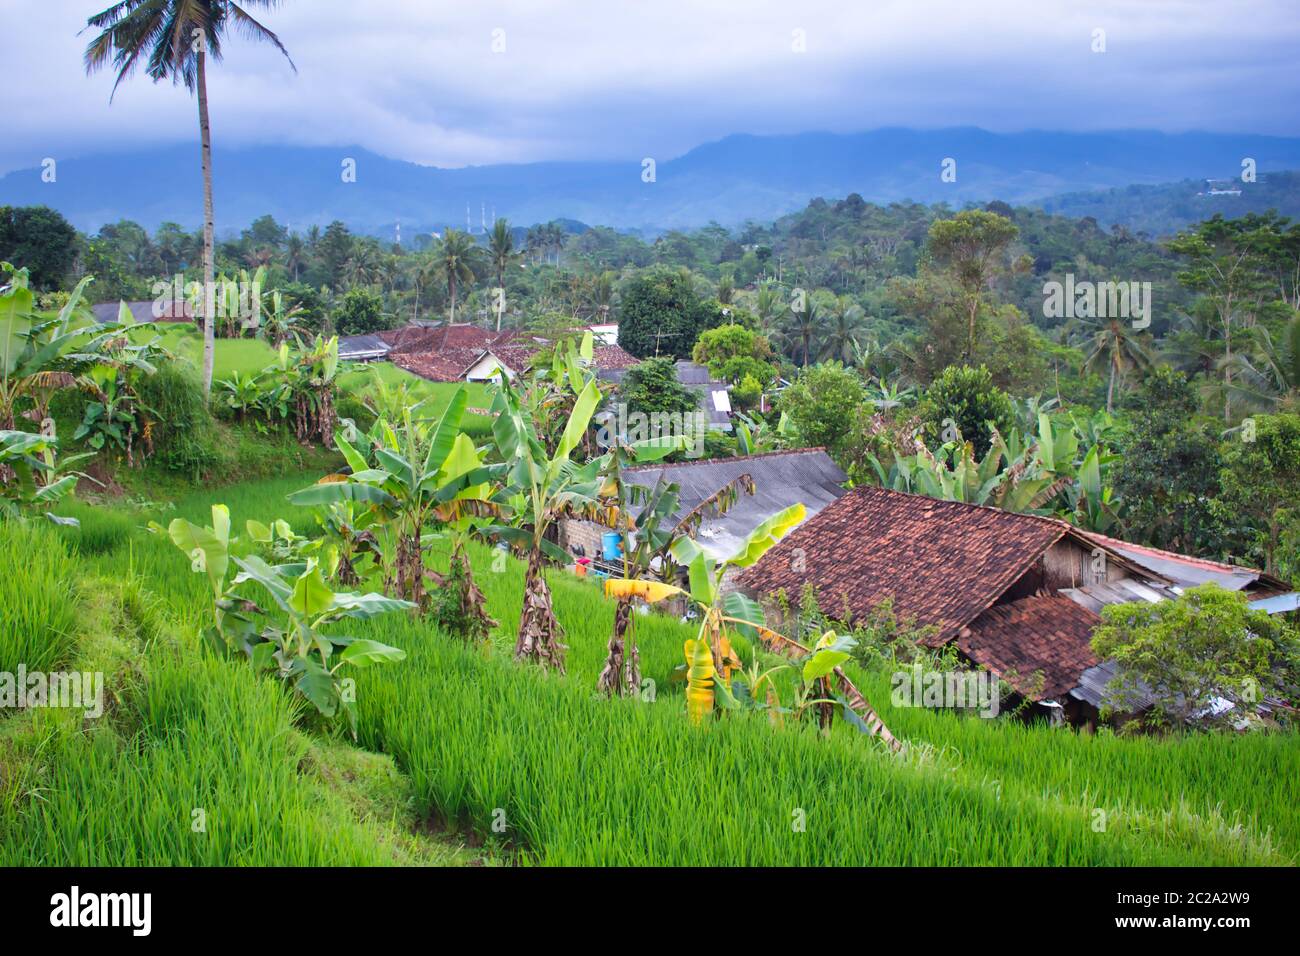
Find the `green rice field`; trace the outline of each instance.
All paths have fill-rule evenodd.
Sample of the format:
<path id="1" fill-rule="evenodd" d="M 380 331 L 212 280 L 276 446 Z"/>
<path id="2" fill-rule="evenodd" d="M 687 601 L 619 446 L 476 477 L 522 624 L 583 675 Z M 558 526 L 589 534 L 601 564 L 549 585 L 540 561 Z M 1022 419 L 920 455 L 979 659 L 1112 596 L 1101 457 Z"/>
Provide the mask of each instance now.
<path id="1" fill-rule="evenodd" d="M 2 584 L 0 662 L 38 659 L 106 672 L 111 703 L 101 721 L 51 709 L 0 717 L 0 862 L 56 864 L 451 864 L 483 861 L 523 864 L 785 865 L 1038 865 L 1295 864 L 1300 856 L 1300 753 L 1291 734 L 1128 738 L 890 707 L 888 674 L 851 672 L 908 751 L 898 757 L 842 726 L 826 739 L 807 726 L 773 726 L 760 716 L 729 717 L 698 728 L 687 723 L 676 668 L 691 627 L 657 614 L 635 616 L 643 673 L 654 682 L 651 699 L 604 701 L 593 693 L 614 611 L 595 583 L 557 571 L 550 576 L 569 654 L 564 677 L 512 661 L 524 569 L 514 560 L 475 545 L 470 555 L 498 628 L 489 648 L 468 646 L 419 620 L 392 614 L 350 629 L 406 649 L 401 664 L 357 672 L 358 740 L 313 725 L 278 684 L 203 652 L 194 634 L 209 611 L 206 585 L 169 541 L 146 531 L 147 521 L 182 516 L 206 524 L 212 502 L 228 504 L 237 530 L 247 518 L 287 517 L 305 532 L 311 519 L 284 496 L 318 477 L 306 473 L 189 494 L 164 513 L 98 507 L 79 529 L 0 530 L 0 555 L 24 548 L 33 573 Z"/>

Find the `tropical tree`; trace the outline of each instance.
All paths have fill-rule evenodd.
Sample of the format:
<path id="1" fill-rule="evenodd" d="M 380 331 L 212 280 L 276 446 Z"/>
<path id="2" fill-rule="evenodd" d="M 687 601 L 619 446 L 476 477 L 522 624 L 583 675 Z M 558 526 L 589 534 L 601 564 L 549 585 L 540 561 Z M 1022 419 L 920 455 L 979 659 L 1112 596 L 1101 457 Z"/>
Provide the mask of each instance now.
<path id="1" fill-rule="evenodd" d="M 502 297 L 502 305 L 504 305 L 505 273 L 518 257 L 514 244 L 513 233 L 506 219 L 498 218 L 495 222 L 488 241 L 488 252 L 496 277 L 496 284 Z M 498 307 L 496 329 L 500 332 L 503 309 Z"/>
<path id="2" fill-rule="evenodd" d="M 1289 400 L 1294 401 L 1300 393 L 1300 313 L 1290 319 L 1282 329 L 1276 343 L 1265 326 L 1260 325 L 1253 328 L 1254 354 L 1250 356 L 1240 352 L 1232 357 L 1237 366 L 1237 376 L 1229 388 L 1232 394 L 1240 398 L 1245 406 L 1253 410 L 1274 410 Z"/>
<path id="3" fill-rule="evenodd" d="M 350 467 L 351 475 L 328 475 L 315 485 L 289 495 L 293 503 L 311 506 L 353 501 L 375 507 L 390 530 L 395 543 L 388 576 L 394 591 L 422 611 L 429 609 L 430 597 L 426 582 L 432 580 L 437 589 L 445 580 L 424 566 L 425 529 L 433 523 L 453 530 L 451 570 L 459 585 L 463 602 L 487 628 L 493 624 L 484 611 L 485 600 L 474 584 L 463 545 L 471 517 L 497 514 L 497 506 L 492 500 L 492 482 L 502 469 L 483 466 L 471 441 L 458 430 L 468 399 L 463 386 L 455 394 L 432 430 L 418 417 L 420 405 L 404 407 L 400 431 L 381 418 L 372 429 L 374 449 L 370 459 L 339 434 L 335 436 L 336 445 Z"/>
<path id="4" fill-rule="evenodd" d="M 450 314 L 444 333 L 442 348 L 446 347 L 449 338 L 451 325 L 455 323 L 459 288 L 474 282 L 473 264 L 478 250 L 472 238 L 466 233 L 448 227 L 443 238 L 435 248 L 433 259 L 437 273 L 447 284 L 450 306 Z"/>
<path id="5" fill-rule="evenodd" d="M 26 269 L 15 269 L 10 263 L 0 263 L 2 276 L 7 280 L 0 290 L 0 429 L 14 428 L 19 403 L 24 399 L 32 399 L 40 406 L 40 397 L 51 389 L 71 385 L 74 380 L 65 357 L 80 339 L 83 325 L 76 320 L 84 289 L 92 280 L 88 276 L 79 282 L 56 318 L 44 320 L 35 310 L 35 298 L 30 288 Z M 37 407 L 38 421 L 45 417 Z"/>
<path id="6" fill-rule="evenodd" d="M 685 641 L 684 652 L 687 679 L 686 706 L 691 723 L 700 724 L 719 706 L 727 710 L 743 709 L 745 700 L 755 700 L 763 682 L 761 676 L 751 683 L 732 679 L 744 669 L 743 654 L 736 650 L 735 642 L 760 640 L 777 651 L 804 658 L 803 676 L 806 687 L 800 689 L 799 712 L 814 707 L 825 730 L 836 713 L 865 734 L 880 736 L 893 751 L 902 748 L 839 665 L 849 659 L 853 641 L 828 632 L 810 649 L 768 628 L 762 607 L 738 591 L 723 592 L 722 576 L 728 569 L 750 567 L 805 518 L 805 507 L 799 502 L 767 518 L 752 530 L 734 555 L 720 562 L 709 556 L 691 536 L 678 537 L 670 548 L 675 558 L 688 569 L 686 589 L 661 582 L 612 578 L 605 583 L 608 597 L 636 596 L 652 602 L 681 597 L 696 605 L 701 617 L 698 637 Z"/>
<path id="7" fill-rule="evenodd" d="M 820 360 L 834 359 L 852 367 L 859 352 L 859 341 L 865 335 L 866 324 L 862 310 L 849 295 L 839 295 L 827 300 L 824 308 L 826 321 L 822 336 Z"/>
<path id="8" fill-rule="evenodd" d="M 1117 316 L 1082 318 L 1077 321 L 1088 350 L 1084 362 L 1084 368 L 1092 372 L 1106 375 L 1108 380 L 1106 412 L 1113 413 L 1115 385 L 1129 370 L 1144 370 L 1152 367 L 1155 361 L 1141 333 L 1135 330 L 1129 320 Z"/>
<path id="9" fill-rule="evenodd" d="M 87 27 L 101 31 L 89 43 L 83 57 L 88 74 L 110 65 L 116 74 L 113 92 L 144 61 L 147 74 L 156 82 L 169 78 L 197 95 L 204 195 L 203 264 L 205 289 L 213 289 L 215 278 L 214 228 L 211 141 L 206 74 L 208 56 L 219 63 L 227 30 L 233 27 L 252 39 L 269 42 L 294 65 L 280 39 L 251 15 L 245 7 L 273 8 L 279 0 L 244 0 L 242 5 L 231 0 L 122 0 L 87 20 Z M 213 316 L 204 316 L 203 384 L 205 395 L 210 393 L 215 349 Z"/>
<path id="10" fill-rule="evenodd" d="M 680 537 L 695 534 L 705 517 L 724 515 L 743 493 L 752 495 L 757 491 L 752 477 L 746 474 L 732 479 L 680 517 L 680 487 L 660 476 L 652 488 L 627 482 L 623 475 L 624 468 L 638 462 L 637 449 L 617 440 L 616 445 L 605 457 L 605 490 L 616 506 L 615 528 L 621 535 L 625 579 L 646 578 L 655 568 L 661 581 L 671 582 L 677 579 L 679 568 L 670 551 Z M 597 690 L 607 696 L 638 693 L 641 683 L 638 653 L 634 636 L 628 640 L 633 619 L 633 594 L 618 596 L 612 634 L 607 649 L 607 660 L 597 680 Z"/>
<path id="11" fill-rule="evenodd" d="M 998 270 L 998 260 L 1018 233 L 1017 227 L 1008 219 L 998 214 L 982 210 L 966 210 L 949 219 L 937 220 L 930 225 L 927 249 L 936 262 L 948 269 L 964 294 L 967 319 L 967 341 L 963 358 L 970 360 L 976 353 L 978 315 L 986 287 Z"/>
<path id="12" fill-rule="evenodd" d="M 1219 213 L 1210 219 L 1198 224 L 1192 229 L 1178 234 L 1169 244 L 1170 250 L 1187 258 L 1189 267 L 1177 276 L 1185 287 L 1201 293 L 1211 302 L 1218 322 L 1223 344 L 1223 361 L 1218 363 L 1225 380 L 1224 420 L 1232 421 L 1233 373 L 1237 367 L 1234 361 L 1234 330 L 1253 321 L 1263 295 L 1274 285 L 1265 271 L 1269 248 L 1276 236 L 1271 218 L 1252 214 L 1228 221 Z"/>
<path id="13" fill-rule="evenodd" d="M 517 522 L 514 527 L 498 526 L 489 530 L 525 551 L 527 558 L 523 603 L 515 650 L 516 659 L 535 661 L 564 671 L 562 629 L 554 614 L 549 587 L 542 573 L 544 557 L 567 562 L 567 555 L 547 538 L 548 531 L 561 516 L 595 519 L 602 508 L 601 493 L 604 482 L 600 474 L 602 463 L 597 459 L 580 469 L 569 457 L 582 441 L 602 395 L 593 376 L 578 386 L 577 396 L 554 451 L 549 453 L 534 419 L 509 380 L 503 380 L 492 402 L 493 432 L 498 452 L 509 466 L 508 481 Z"/>
<path id="14" fill-rule="evenodd" d="M 812 343 L 818 334 L 821 320 L 820 307 L 813 297 L 805 295 L 799 297 L 791 304 L 781 337 L 802 351 L 802 367 L 808 367 L 811 361 Z"/>

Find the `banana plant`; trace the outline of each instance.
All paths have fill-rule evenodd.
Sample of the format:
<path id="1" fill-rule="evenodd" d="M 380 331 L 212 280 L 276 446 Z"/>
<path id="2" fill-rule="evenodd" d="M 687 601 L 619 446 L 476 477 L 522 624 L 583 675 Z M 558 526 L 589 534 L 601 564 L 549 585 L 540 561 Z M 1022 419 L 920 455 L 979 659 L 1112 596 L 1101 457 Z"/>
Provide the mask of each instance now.
<path id="1" fill-rule="evenodd" d="M 48 402 L 48 390 L 72 385 L 73 379 L 65 358 L 82 335 L 83 328 L 76 320 L 85 288 L 93 279 L 84 277 L 72 291 L 67 302 L 54 319 L 43 319 L 35 310 L 35 298 L 29 287 L 28 271 L 0 262 L 0 274 L 7 280 L 0 292 L 0 429 L 13 429 L 19 404 L 24 399 L 32 399 L 37 405 L 37 422 L 46 417 L 41 406 Z"/>
<path id="2" fill-rule="evenodd" d="M 310 441 L 325 444 L 330 440 L 338 423 L 334 408 L 337 374 L 339 367 L 338 339 L 335 335 L 326 340 L 317 336 L 310 346 L 301 345 L 291 350 L 287 341 L 281 343 L 277 363 L 280 380 L 286 392 L 280 400 L 289 407 L 293 421 L 295 432 L 300 441 Z"/>
<path id="3" fill-rule="evenodd" d="M 656 570 L 661 581 L 670 582 L 677 578 L 680 568 L 672 556 L 672 546 L 678 538 L 694 534 L 705 517 L 725 515 L 743 492 L 752 495 L 757 491 L 752 477 L 746 474 L 736 477 L 679 518 L 679 486 L 660 477 L 652 488 L 623 482 L 620 461 L 614 486 L 620 519 L 617 530 L 622 531 L 625 578 L 643 578 Z M 597 690 L 606 695 L 635 694 L 640 686 L 639 656 L 634 633 L 628 638 L 632 620 L 632 596 L 619 597 L 616 607 L 613 632 L 607 650 L 607 658 L 597 682 Z"/>
<path id="4" fill-rule="evenodd" d="M 682 597 L 697 605 L 702 619 L 697 637 L 684 641 L 687 716 L 693 724 L 701 724 L 719 705 L 724 709 L 743 709 L 743 700 L 753 700 L 771 677 L 751 679 L 732 643 L 735 637 L 747 642 L 757 639 L 777 650 L 807 657 L 801 673 L 805 683 L 814 687 L 818 696 L 802 689 L 795 699 L 795 712 L 800 715 L 816 705 L 824 725 L 836 712 L 862 732 L 882 737 L 895 750 L 900 746 L 839 665 L 848 659 L 853 640 L 827 632 L 812 650 L 767 628 L 762 607 L 739 591 L 723 592 L 722 579 L 728 569 L 749 567 L 803 520 L 806 509 L 800 502 L 769 517 L 753 529 L 736 553 L 721 563 L 710 558 L 691 537 L 680 538 L 673 544 L 676 557 L 689 568 L 687 588 L 659 582 L 612 578 L 604 585 L 608 596 L 619 598 L 629 594 L 650 602 Z M 832 696 L 828 685 L 833 674 L 841 692 Z M 744 685 L 738 697 L 736 683 Z"/>
<path id="5" fill-rule="evenodd" d="M 345 667 L 362 668 L 375 664 L 404 660 L 406 652 L 377 641 L 324 633 L 323 629 L 345 619 L 364 620 L 412 606 L 407 602 L 372 593 L 336 592 L 327 585 L 319 559 L 312 557 L 303 562 L 272 566 L 255 554 L 242 558 L 231 553 L 230 516 L 225 504 L 212 505 L 212 526 L 203 527 L 177 517 L 166 530 L 173 543 L 191 559 L 192 570 L 205 575 L 213 594 L 213 625 L 203 630 L 204 638 L 221 654 L 244 654 L 258 671 L 273 671 L 328 718 L 343 710 L 355 732 L 355 699 L 339 673 Z M 279 618 L 240 593 L 240 587 L 251 581 L 266 591 L 281 613 Z M 232 561 L 240 570 L 228 587 L 226 580 Z"/>
<path id="6" fill-rule="evenodd" d="M 730 638 L 737 630 L 745 636 L 753 635 L 755 626 L 762 624 L 762 612 L 759 606 L 739 592 L 722 593 L 722 575 L 731 568 L 743 568 L 752 565 L 772 546 L 803 520 L 806 508 L 798 503 L 766 519 L 751 531 L 736 554 L 721 563 L 709 557 L 692 537 L 679 537 L 671 549 L 676 560 L 687 568 L 687 587 L 625 578 L 605 581 L 606 595 L 617 598 L 639 596 L 652 603 L 672 597 L 680 597 L 696 605 L 701 613 L 701 623 L 697 637 L 686 641 L 684 648 L 688 679 L 687 698 L 689 714 L 696 723 L 713 708 L 715 680 L 729 683 L 731 670 L 741 664 L 733 649 Z"/>
<path id="7" fill-rule="evenodd" d="M 598 467 L 578 468 L 569 456 L 582 442 L 602 395 L 593 377 L 581 387 L 552 453 L 548 449 L 538 424 L 545 428 L 548 419 L 535 409 L 527 412 L 520 396 L 509 381 L 503 379 L 492 400 L 493 432 L 498 451 L 506 463 L 515 523 L 512 527 L 501 525 L 488 529 L 528 555 L 522 610 L 515 648 L 515 659 L 534 661 L 564 672 L 562 630 L 553 612 L 550 590 L 542 573 L 545 556 L 564 563 L 568 556 L 546 536 L 560 516 L 595 519 L 609 504 L 601 501 L 602 478 Z"/>
<path id="8" fill-rule="evenodd" d="M 9 430 L 0 430 L 0 515 L 12 518 L 21 518 L 25 509 L 31 507 L 51 507 L 75 490 L 80 475 L 69 471 L 71 464 L 90 455 L 82 454 L 61 458 L 57 457 L 58 443 L 56 436 Z M 53 523 L 76 526 L 79 522 L 74 518 L 56 516 L 47 510 L 46 517 Z M 9 480 L 2 480 L 6 473 L 11 476 Z"/>
<path id="9" fill-rule="evenodd" d="M 397 593 L 422 611 L 429 609 L 428 580 L 439 586 L 443 579 L 425 567 L 426 526 L 442 523 L 453 530 L 453 571 L 462 583 L 462 599 L 476 606 L 485 618 L 484 599 L 474 584 L 462 541 L 469 528 L 469 518 L 495 515 L 500 509 L 494 498 L 494 483 L 504 468 L 483 465 L 471 441 L 458 430 L 468 399 L 463 386 L 453 396 L 436 425 L 430 431 L 416 416 L 419 405 L 405 408 L 400 433 L 381 418 L 372 431 L 374 464 L 339 433 L 334 440 L 352 471 L 347 475 L 328 475 L 312 486 L 289 495 L 290 502 L 311 507 L 349 502 L 374 509 L 379 521 L 392 529 L 396 552 L 388 563 L 390 580 Z"/>

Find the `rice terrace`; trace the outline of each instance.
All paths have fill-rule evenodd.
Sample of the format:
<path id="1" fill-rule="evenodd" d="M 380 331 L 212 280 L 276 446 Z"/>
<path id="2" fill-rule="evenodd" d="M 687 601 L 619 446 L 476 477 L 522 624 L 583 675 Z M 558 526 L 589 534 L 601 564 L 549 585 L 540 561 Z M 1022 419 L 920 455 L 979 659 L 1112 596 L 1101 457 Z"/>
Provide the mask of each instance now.
<path id="1" fill-rule="evenodd" d="M 1058 53 L 970 50 L 960 36 L 977 22 L 963 4 L 930 2 L 880 13 L 764 0 L 744 17 L 730 4 L 668 4 L 686 37 L 629 5 L 564 1 L 481 13 L 398 1 L 130 0 L 103 9 L 13 2 L 5 18 L 28 22 L 3 95 L 15 139 L 0 149 L 0 862 L 11 868 L 64 868 L 21 919 L 132 935 L 180 914 L 166 883 L 113 882 L 126 868 L 475 868 L 477 881 L 535 866 L 1105 869 L 1105 899 L 1015 871 L 1036 919 L 1069 920 L 1071 899 L 1096 923 L 1246 928 L 1268 912 L 1240 869 L 1300 864 L 1300 141 L 1282 106 L 1296 80 L 1278 71 L 1268 102 L 1223 112 L 1224 97 L 1243 99 L 1233 80 L 1192 69 L 1197 53 L 1173 39 L 1211 35 L 1231 62 L 1264 62 L 1298 27 L 1270 0 L 1252 0 L 1250 27 L 1224 40 L 1224 15 L 1207 3 L 1147 18 L 1117 0 L 1090 17 L 1008 0 L 986 15 Z M 1120 97 L 1145 71 L 1129 49 L 1191 58 L 1179 80 Z M 1226 868 L 1218 880 L 1123 878 L 1132 868 Z M 970 87 L 942 107 L 918 77 Z M 970 892 L 996 908 L 998 887 L 971 873 Z M 1033 89 L 998 113 L 1002 79 Z M 333 909 L 333 884 L 301 884 Z M 1074 126 L 1080 112 L 1106 117 L 1102 130 Z"/>

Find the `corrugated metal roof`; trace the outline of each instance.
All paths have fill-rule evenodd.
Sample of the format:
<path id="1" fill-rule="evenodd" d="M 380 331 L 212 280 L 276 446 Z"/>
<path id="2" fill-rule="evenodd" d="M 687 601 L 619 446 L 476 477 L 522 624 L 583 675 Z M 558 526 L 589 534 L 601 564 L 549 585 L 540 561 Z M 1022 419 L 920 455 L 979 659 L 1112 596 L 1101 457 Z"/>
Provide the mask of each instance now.
<path id="1" fill-rule="evenodd" d="M 677 514 L 678 519 L 731 481 L 747 474 L 755 481 L 756 493 L 751 496 L 741 494 L 725 516 L 704 520 L 696 540 L 713 558 L 724 559 L 734 554 L 750 531 L 769 516 L 796 503 L 803 503 L 810 517 L 846 493 L 841 485 L 848 478 L 822 449 L 803 449 L 751 456 L 636 467 L 624 472 L 629 482 L 652 488 L 660 478 L 678 484 L 681 506 Z"/>
<path id="2" fill-rule="evenodd" d="M 365 357 L 375 357 L 386 355 L 391 347 L 377 334 L 364 334 L 340 337 L 339 342 L 339 357 L 347 359 Z"/>
<path id="3" fill-rule="evenodd" d="M 1100 709 L 1108 697 L 1107 685 L 1118 675 L 1118 664 L 1113 660 L 1106 660 L 1084 671 L 1080 677 L 1079 684 L 1069 691 L 1069 695 Z M 1137 712 L 1151 706 L 1155 701 L 1147 687 L 1138 683 L 1139 692 L 1125 709 Z"/>
<path id="4" fill-rule="evenodd" d="M 1285 594 L 1277 595 L 1267 598 L 1250 602 L 1250 608 L 1270 614 L 1274 614 L 1300 610 L 1300 592 L 1290 592 Z"/>

